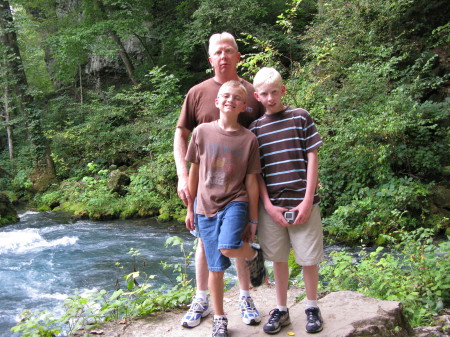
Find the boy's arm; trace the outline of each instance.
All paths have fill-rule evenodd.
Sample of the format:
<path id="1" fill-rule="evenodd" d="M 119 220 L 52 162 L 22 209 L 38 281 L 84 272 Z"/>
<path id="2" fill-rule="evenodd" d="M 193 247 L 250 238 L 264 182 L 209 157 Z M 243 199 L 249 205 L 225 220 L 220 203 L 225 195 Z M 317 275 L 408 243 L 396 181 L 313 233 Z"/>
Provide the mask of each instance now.
<path id="1" fill-rule="evenodd" d="M 262 175 L 258 175 L 258 181 L 260 198 L 263 204 L 266 211 L 270 216 L 274 222 L 283 227 L 289 226 L 289 224 L 284 217 L 283 213 L 289 210 L 288 209 L 279 207 L 278 206 L 274 206 L 270 200 L 266 186 Z"/>
<path id="2" fill-rule="evenodd" d="M 188 186 L 188 193 L 194 198 L 189 198 L 189 200 L 186 218 L 186 228 L 191 231 L 195 229 L 194 216 L 194 200 L 197 193 L 199 177 L 199 165 L 192 162 L 189 173 Z"/>
<path id="3" fill-rule="evenodd" d="M 256 233 L 257 228 L 258 216 L 258 206 L 259 190 L 258 185 L 257 174 L 246 174 L 245 184 L 249 200 L 249 207 L 248 211 L 249 221 L 243 232 L 243 241 L 248 242 L 253 241 Z"/>
<path id="4" fill-rule="evenodd" d="M 298 215 L 294 222 L 294 225 L 303 224 L 309 219 L 313 205 L 314 197 L 317 188 L 318 178 L 318 154 L 316 149 L 307 153 L 308 162 L 307 167 L 307 175 L 306 190 L 304 199 L 295 209 L 299 211 Z"/>

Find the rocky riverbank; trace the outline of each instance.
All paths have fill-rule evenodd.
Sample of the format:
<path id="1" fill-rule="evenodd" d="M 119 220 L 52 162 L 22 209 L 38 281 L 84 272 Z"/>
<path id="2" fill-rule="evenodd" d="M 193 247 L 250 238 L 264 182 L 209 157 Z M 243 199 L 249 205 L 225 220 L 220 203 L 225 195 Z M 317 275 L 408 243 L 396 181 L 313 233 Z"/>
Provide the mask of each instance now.
<path id="1" fill-rule="evenodd" d="M 441 326 L 412 329 L 403 314 L 401 302 L 384 301 L 364 296 L 358 293 L 347 291 L 339 291 L 321 295 L 319 302 L 324 320 L 324 329 L 316 336 L 325 337 L 363 337 L 409 337 L 413 336 L 422 337 L 439 337 L 450 336 L 449 315 L 445 316 Z M 160 313 L 132 320 L 117 322 L 109 322 L 85 335 L 83 331 L 73 336 L 137 337 L 204 337 L 211 336 L 211 315 L 203 320 L 199 326 L 193 329 L 188 329 L 181 327 L 180 322 L 186 310 L 175 310 L 175 311 Z M 267 336 L 262 330 L 262 324 L 258 326 L 247 326 L 242 323 L 238 307 L 238 300 L 239 290 L 235 287 L 226 293 L 224 302 L 229 321 L 228 327 L 231 337 L 238 337 Z M 297 301 L 303 294 L 303 289 L 291 287 L 288 295 L 291 320 L 291 324 L 281 330 L 278 336 L 294 336 L 301 337 L 312 336 L 305 332 L 305 326 L 304 301 Z M 263 322 L 267 321 L 269 313 L 275 304 L 275 290 L 273 285 L 265 285 L 252 291 L 252 296 L 258 309 L 263 317 Z"/>

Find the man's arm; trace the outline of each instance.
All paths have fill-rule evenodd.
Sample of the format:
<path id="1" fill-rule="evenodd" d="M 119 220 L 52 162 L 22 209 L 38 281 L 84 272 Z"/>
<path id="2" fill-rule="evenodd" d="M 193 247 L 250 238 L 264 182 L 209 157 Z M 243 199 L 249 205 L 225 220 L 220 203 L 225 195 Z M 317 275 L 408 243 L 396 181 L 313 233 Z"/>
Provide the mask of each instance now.
<path id="1" fill-rule="evenodd" d="M 188 193 L 195 197 L 197 193 L 199 177 L 199 165 L 192 162 L 189 174 L 188 185 Z M 194 206 L 193 198 L 189 198 L 190 200 L 187 206 L 188 206 L 187 214 L 186 219 L 186 228 L 191 231 L 195 229 L 194 214 L 195 213 Z"/>
<path id="2" fill-rule="evenodd" d="M 274 222 L 283 227 L 289 226 L 289 224 L 284 217 L 283 213 L 289 210 L 288 209 L 274 206 L 270 200 L 265 182 L 262 175 L 258 175 L 257 180 L 258 178 L 259 192 L 260 198 L 263 203 L 264 207 L 266 211 L 271 217 Z"/>
<path id="3" fill-rule="evenodd" d="M 309 219 L 313 205 L 314 197 L 317 188 L 318 180 L 318 153 L 316 149 L 307 153 L 308 162 L 307 167 L 307 175 L 306 190 L 304 200 L 295 208 L 300 212 L 295 220 L 294 225 L 299 224 L 303 224 Z"/>
<path id="4" fill-rule="evenodd" d="M 190 130 L 182 127 L 177 127 L 175 131 L 174 142 L 174 158 L 176 166 L 178 181 L 177 189 L 178 195 L 185 205 L 188 205 L 192 200 L 191 196 L 188 189 L 188 173 L 187 164 L 185 158 L 187 150 L 189 136 L 191 132 Z"/>

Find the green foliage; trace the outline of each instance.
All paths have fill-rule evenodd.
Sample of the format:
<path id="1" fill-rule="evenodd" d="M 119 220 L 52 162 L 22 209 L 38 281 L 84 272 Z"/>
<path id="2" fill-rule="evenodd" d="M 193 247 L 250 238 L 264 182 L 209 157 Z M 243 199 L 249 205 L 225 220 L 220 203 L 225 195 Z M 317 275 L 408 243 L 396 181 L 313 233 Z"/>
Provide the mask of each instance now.
<path id="1" fill-rule="evenodd" d="M 300 265 L 298 265 L 295 259 L 295 254 L 292 248 L 290 251 L 288 262 L 288 263 L 290 274 L 290 278 L 293 279 L 294 279 L 300 275 L 301 275 L 301 273 L 302 269 Z"/>
<path id="2" fill-rule="evenodd" d="M 370 253 L 364 248 L 356 258 L 344 251 L 336 251 L 331 253 L 331 262 L 324 263 L 321 268 L 321 286 L 326 290 L 350 290 L 360 292 L 368 296 L 386 300 L 401 301 L 404 307 L 404 311 L 413 327 L 430 324 L 432 316 L 439 313 L 442 309 L 448 307 L 450 303 L 450 276 L 448 272 L 450 265 L 450 242 L 446 240 L 439 242 L 433 242 L 432 236 L 434 232 L 424 229 L 420 229 L 409 233 L 402 230 L 393 232 L 386 236 L 390 245 L 388 250 L 381 246 Z"/>
<path id="3" fill-rule="evenodd" d="M 336 239 L 343 242 L 351 242 L 355 243 L 359 241 L 368 242 L 376 240 L 378 244 L 382 244 L 385 240 L 383 235 L 400 228 L 406 228 L 411 230 L 421 225 L 420 218 L 424 215 L 423 210 L 427 204 L 425 197 L 431 192 L 424 186 L 410 178 L 406 179 L 402 178 L 392 178 L 388 183 L 376 186 L 375 188 L 362 188 L 355 192 L 353 199 L 344 202 L 328 217 L 324 219 L 324 229 Z"/>
<path id="4" fill-rule="evenodd" d="M 131 248 L 128 254 L 133 257 L 133 272 L 125 275 L 126 287 L 110 293 L 104 290 L 95 291 L 88 295 L 82 295 L 75 293 L 67 298 L 63 304 L 63 316 L 56 318 L 51 314 L 44 312 L 34 314 L 28 311 L 24 312 L 21 320 L 11 331 L 22 334 L 22 336 L 37 337 L 53 336 L 62 332 L 66 335 L 72 334 L 82 329 L 89 330 L 100 325 L 102 322 L 142 316 L 147 314 L 171 309 L 187 304 L 192 297 L 194 290 L 188 277 L 187 271 L 193 252 L 186 252 L 181 237 L 169 237 L 164 246 L 179 246 L 183 262 L 173 265 L 161 261 L 164 270 L 171 270 L 166 276 L 170 277 L 175 274 L 173 286 L 169 288 L 165 285 L 155 289 L 152 285 L 152 281 L 156 276 L 146 274 L 137 270 L 136 259 L 141 257 L 140 251 Z M 125 269 L 121 264 L 116 263 L 120 268 Z"/>
<path id="5" fill-rule="evenodd" d="M 426 101 L 427 96 L 439 94 L 438 88 L 448 81 L 447 75 L 436 71 L 437 57 L 433 52 L 418 53 L 406 39 L 406 34 L 398 24 L 408 18 L 414 5 L 411 1 L 382 1 L 372 4 L 357 2 L 337 1 L 322 3 L 317 20 L 304 36 L 308 53 L 306 66 L 297 66 L 286 83 L 288 87 L 287 103 L 303 107 L 311 111 L 325 144 L 320 151 L 320 191 L 324 213 L 325 230 L 340 240 L 353 242 L 362 240 L 383 242 L 382 234 L 403 227 L 412 229 L 422 225 L 433 227 L 440 226 L 440 222 L 428 221 L 428 207 L 426 197 L 435 182 L 439 182 L 448 163 L 448 153 L 450 112 L 448 102 L 436 102 Z"/>

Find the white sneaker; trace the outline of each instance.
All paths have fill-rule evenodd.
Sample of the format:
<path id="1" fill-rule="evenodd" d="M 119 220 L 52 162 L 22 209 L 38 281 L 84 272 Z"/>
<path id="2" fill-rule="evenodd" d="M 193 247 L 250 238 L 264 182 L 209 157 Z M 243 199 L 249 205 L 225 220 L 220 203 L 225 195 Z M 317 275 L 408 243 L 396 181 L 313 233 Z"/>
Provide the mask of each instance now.
<path id="1" fill-rule="evenodd" d="M 188 311 L 184 316 L 182 320 L 182 326 L 188 328 L 192 328 L 197 326 L 201 323 L 201 319 L 209 315 L 211 311 L 211 307 L 209 306 L 208 297 L 205 301 L 203 298 L 198 298 L 194 297 L 192 302 Z"/>
<path id="2" fill-rule="evenodd" d="M 243 322 L 248 325 L 256 325 L 260 323 L 261 322 L 261 318 L 258 311 L 255 306 L 252 298 L 250 297 L 242 296 L 240 300 L 240 306 L 242 318 Z"/>

